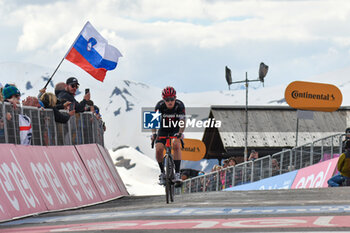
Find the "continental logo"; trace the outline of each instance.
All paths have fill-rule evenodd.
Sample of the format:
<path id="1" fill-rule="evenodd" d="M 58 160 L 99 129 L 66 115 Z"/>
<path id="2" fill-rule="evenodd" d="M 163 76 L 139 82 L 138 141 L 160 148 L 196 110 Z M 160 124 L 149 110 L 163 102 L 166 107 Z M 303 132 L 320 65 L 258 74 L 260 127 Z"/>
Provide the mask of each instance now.
<path id="1" fill-rule="evenodd" d="M 183 151 L 192 152 L 201 152 L 200 148 L 198 147 L 185 147 L 180 149 Z"/>
<path id="2" fill-rule="evenodd" d="M 194 139 L 189 139 L 185 138 L 184 140 L 183 138 L 184 144 L 184 148 L 181 149 L 182 153 L 182 160 L 193 161 L 198 161 L 204 158 L 204 157 L 206 153 L 206 147 L 204 143 L 200 140 Z M 165 155 L 165 150 L 164 153 Z"/>
<path id="3" fill-rule="evenodd" d="M 310 82 L 296 81 L 289 84 L 285 91 L 285 98 L 288 104 L 292 107 L 296 109 L 304 110 L 319 111 L 330 112 L 335 111 L 341 106 L 342 100 L 342 95 L 340 90 L 336 86 L 329 84 L 318 83 Z"/>
<path id="4" fill-rule="evenodd" d="M 291 94 L 291 97 L 295 99 L 299 98 L 314 99 L 318 100 L 333 101 L 335 100 L 335 98 L 333 94 L 315 94 L 307 92 L 303 92 L 301 93 L 297 90 L 293 90 Z"/>

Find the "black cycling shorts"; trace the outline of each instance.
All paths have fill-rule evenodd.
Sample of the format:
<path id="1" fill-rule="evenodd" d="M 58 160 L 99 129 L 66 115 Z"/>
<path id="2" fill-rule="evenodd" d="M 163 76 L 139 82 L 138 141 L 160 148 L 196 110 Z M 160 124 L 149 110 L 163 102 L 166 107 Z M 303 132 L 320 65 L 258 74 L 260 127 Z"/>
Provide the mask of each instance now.
<path id="1" fill-rule="evenodd" d="M 168 130 L 161 129 L 160 128 L 157 134 L 157 135 L 156 143 L 162 143 L 164 146 L 166 143 L 166 139 L 158 139 L 158 137 L 167 136 L 173 136 L 177 133 L 179 132 L 179 128 L 177 128 Z"/>

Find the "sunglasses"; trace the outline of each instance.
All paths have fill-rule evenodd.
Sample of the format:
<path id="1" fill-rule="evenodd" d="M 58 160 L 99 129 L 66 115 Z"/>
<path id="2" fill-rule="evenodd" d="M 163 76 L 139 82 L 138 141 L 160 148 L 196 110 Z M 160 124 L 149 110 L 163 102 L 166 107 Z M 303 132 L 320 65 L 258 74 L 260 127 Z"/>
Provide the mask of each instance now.
<path id="1" fill-rule="evenodd" d="M 171 97 L 169 98 L 165 98 L 164 101 L 166 102 L 170 102 L 175 100 L 175 98 Z"/>
<path id="2" fill-rule="evenodd" d="M 78 90 L 79 86 L 80 85 L 75 84 L 71 84 L 73 85 L 69 85 L 73 88 L 77 88 Z"/>

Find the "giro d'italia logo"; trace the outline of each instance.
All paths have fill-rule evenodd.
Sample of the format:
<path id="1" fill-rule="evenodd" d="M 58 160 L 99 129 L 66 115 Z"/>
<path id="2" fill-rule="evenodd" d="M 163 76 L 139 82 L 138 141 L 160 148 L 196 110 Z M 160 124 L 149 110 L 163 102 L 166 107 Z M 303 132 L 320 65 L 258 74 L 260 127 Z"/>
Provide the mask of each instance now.
<path id="1" fill-rule="evenodd" d="M 160 111 L 144 111 L 143 114 L 143 128 L 146 129 L 159 129 L 161 125 L 161 121 L 160 119 L 161 113 L 158 112 Z"/>

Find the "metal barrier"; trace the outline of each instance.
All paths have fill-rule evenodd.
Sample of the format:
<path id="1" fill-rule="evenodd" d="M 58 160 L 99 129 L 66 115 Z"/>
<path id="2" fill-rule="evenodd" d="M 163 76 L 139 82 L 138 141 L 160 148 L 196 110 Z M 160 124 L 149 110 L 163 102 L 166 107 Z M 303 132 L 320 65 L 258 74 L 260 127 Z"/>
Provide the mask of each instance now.
<path id="1" fill-rule="evenodd" d="M 42 109 L 28 106 L 18 107 L 15 110 L 12 105 L 8 103 L 0 103 L 0 143 L 20 144 L 19 114 L 26 115 L 31 119 L 32 133 L 31 145 L 42 145 L 46 146 L 51 145 L 71 145 L 97 143 L 104 146 L 104 135 L 103 122 L 99 119 L 91 112 L 78 113 L 71 117 L 67 123 L 59 123 L 55 121 L 54 114 L 52 109 Z"/>
<path id="2" fill-rule="evenodd" d="M 335 155 L 339 155 L 343 152 L 342 144 L 345 134 L 335 134 L 301 146 L 286 150 L 251 161 L 244 162 L 232 167 L 228 167 L 221 170 L 210 173 L 185 180 L 181 188 L 177 188 L 175 194 L 184 194 L 198 192 L 202 192 L 219 191 L 231 187 L 260 180 L 266 178 L 309 166 L 321 162 L 334 158 Z"/>

